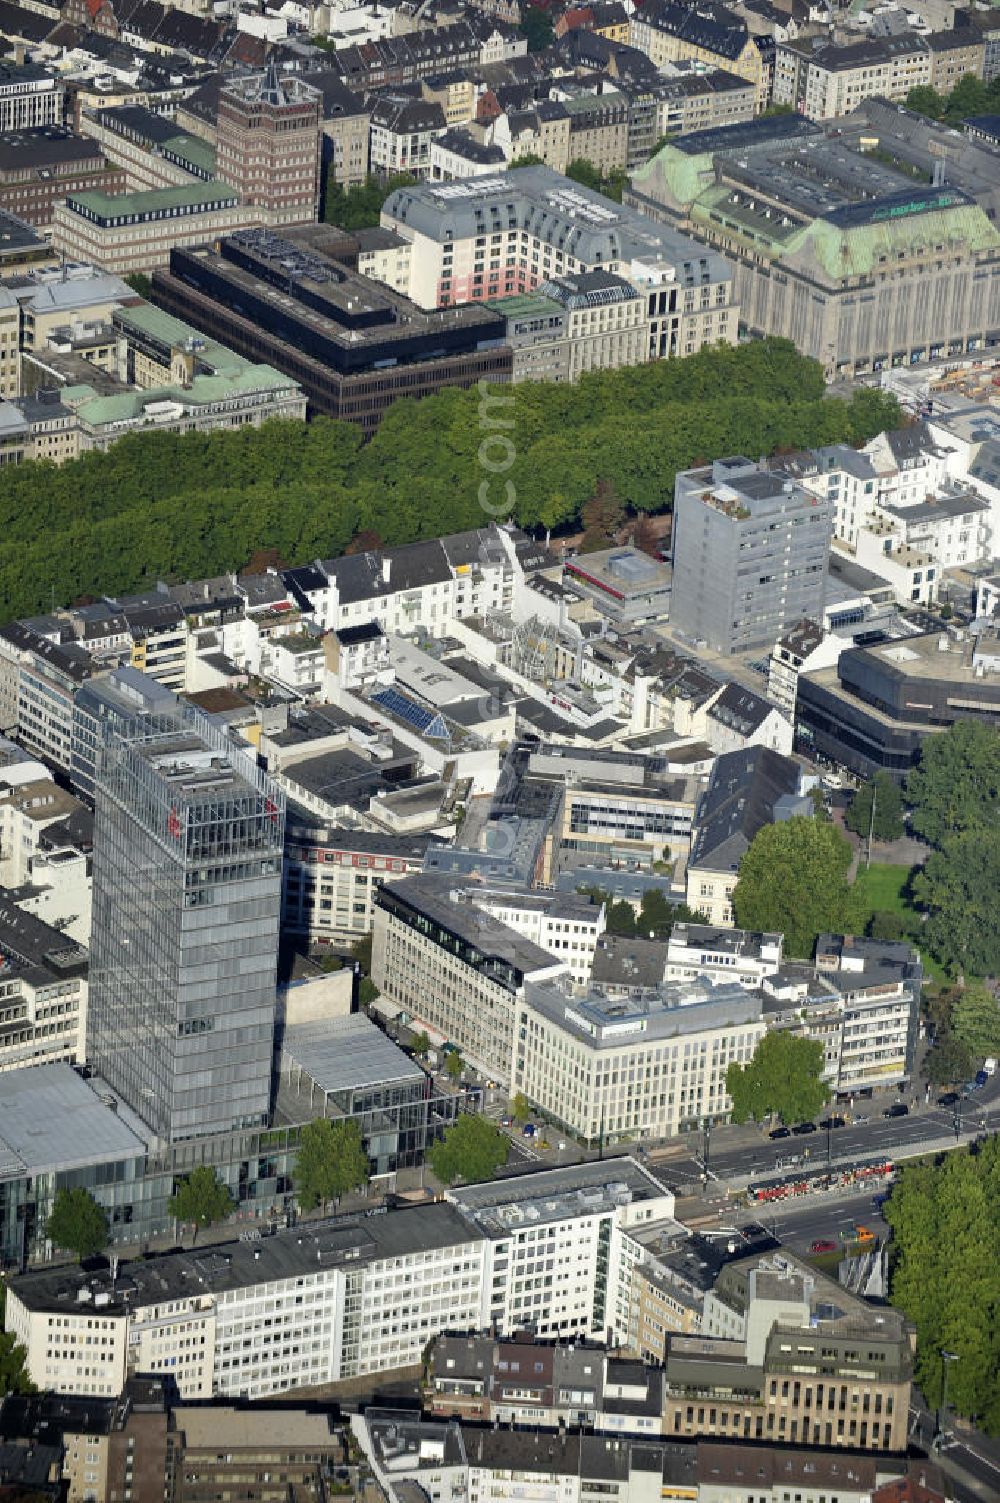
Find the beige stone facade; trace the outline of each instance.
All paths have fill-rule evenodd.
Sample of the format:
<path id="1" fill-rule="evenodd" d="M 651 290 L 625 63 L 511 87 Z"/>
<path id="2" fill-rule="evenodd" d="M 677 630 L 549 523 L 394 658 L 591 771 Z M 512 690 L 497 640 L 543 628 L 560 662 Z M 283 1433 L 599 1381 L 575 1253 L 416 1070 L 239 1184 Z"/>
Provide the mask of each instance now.
<path id="1" fill-rule="evenodd" d="M 344 114 L 323 121 L 322 134 L 330 144 L 334 177 L 337 184 L 346 189 L 364 184 L 369 168 L 369 150 L 370 116 L 366 110 L 355 114 Z"/>
<path id="2" fill-rule="evenodd" d="M 166 195 L 178 194 L 178 203 L 147 206 L 146 195 L 131 195 L 115 198 L 97 194 L 82 194 L 56 207 L 53 228 L 53 246 L 69 260 L 87 262 L 121 275 L 167 265 L 174 247 L 200 244 L 262 222 L 260 211 L 240 205 L 237 195 L 223 187 L 210 190 L 206 184 L 204 190 L 194 190 L 189 198 L 183 188 L 162 190 Z"/>
<path id="3" fill-rule="evenodd" d="M 646 998 L 641 1007 L 597 992 L 571 998 L 560 982 L 531 982 L 517 1008 L 513 1086 L 561 1128 L 585 1143 L 664 1140 L 707 1119 L 726 1120 L 732 1107 L 724 1081 L 730 1062 L 748 1063 L 765 1030 L 759 1000 L 728 989 L 717 996 L 705 985 L 672 986 Z"/>
<path id="4" fill-rule="evenodd" d="M 966 31 L 934 33 L 926 39 L 931 56 L 930 85 L 943 94 L 950 93 L 961 79 L 966 76 L 982 78 L 984 73 L 985 43 L 982 33 L 970 27 Z"/>
<path id="5" fill-rule="evenodd" d="M 889 1353 L 882 1377 L 873 1365 L 873 1351 L 882 1345 L 871 1329 L 859 1325 L 850 1339 L 815 1330 L 773 1329 L 761 1380 L 745 1366 L 745 1343 L 720 1339 L 708 1341 L 701 1337 L 674 1337 L 669 1344 L 663 1423 L 664 1434 L 675 1438 L 719 1436 L 734 1440 L 763 1440 L 774 1443 L 894 1451 L 906 1450 L 910 1380 L 909 1365 L 899 1352 Z"/>
<path id="6" fill-rule="evenodd" d="M 638 1263 L 633 1269 L 630 1305 L 630 1324 L 629 1349 L 646 1362 L 660 1364 L 664 1360 L 667 1342 L 672 1335 L 694 1333 L 700 1328 L 700 1312 L 693 1299 L 684 1302 L 677 1289 L 657 1268 L 653 1261 Z"/>
<path id="7" fill-rule="evenodd" d="M 812 120 L 823 120 L 846 115 L 873 96 L 902 103 L 910 89 L 931 83 L 932 55 L 924 38 L 914 35 L 864 41 L 845 46 L 826 45 L 815 49 L 810 41 L 779 43 L 775 54 L 773 103 L 789 105 Z"/>
<path id="8" fill-rule="evenodd" d="M 754 85 L 756 109 L 761 111 L 767 104 L 767 73 L 760 51 L 747 32 L 738 52 L 735 47 L 721 53 L 691 37 L 679 36 L 661 26 L 656 16 L 637 10 L 630 20 L 629 37 L 630 45 L 647 54 L 658 69 L 662 64 L 690 60 L 703 63 L 712 68 L 723 69 L 749 81 Z"/>

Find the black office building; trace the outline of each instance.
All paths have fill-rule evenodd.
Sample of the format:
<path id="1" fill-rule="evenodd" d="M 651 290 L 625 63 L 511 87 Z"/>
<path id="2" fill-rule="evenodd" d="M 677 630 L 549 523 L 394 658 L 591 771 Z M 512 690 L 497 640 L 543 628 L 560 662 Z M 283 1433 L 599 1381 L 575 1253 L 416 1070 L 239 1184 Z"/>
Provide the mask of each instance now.
<path id="1" fill-rule="evenodd" d="M 153 296 L 157 303 L 253 361 L 267 363 L 300 381 L 312 411 L 354 422 L 371 432 L 395 399 L 424 396 L 445 386 L 469 386 L 481 380 L 510 381 L 513 352 L 505 345 L 505 318 L 482 304 L 426 312 L 390 288 L 358 274 L 351 266 L 351 240 L 336 229 L 312 228 L 279 236 L 265 230 L 247 230 L 223 239 L 216 248 L 174 249 L 168 269 L 154 273 Z"/>
<path id="2" fill-rule="evenodd" d="M 950 634 L 942 631 L 845 650 L 835 667 L 803 675 L 799 681 L 795 723 L 801 745 L 865 778 L 882 769 L 902 779 L 917 760 L 924 737 L 942 731 L 959 719 L 973 717 L 1000 727 L 1000 638 L 992 631 L 973 638 L 961 632 Z"/>

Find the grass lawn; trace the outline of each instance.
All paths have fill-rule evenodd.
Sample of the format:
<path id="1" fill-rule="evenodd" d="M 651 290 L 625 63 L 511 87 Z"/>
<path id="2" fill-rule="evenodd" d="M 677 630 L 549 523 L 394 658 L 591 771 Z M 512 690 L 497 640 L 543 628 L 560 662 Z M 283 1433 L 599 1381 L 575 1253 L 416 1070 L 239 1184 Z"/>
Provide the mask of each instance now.
<path id="1" fill-rule="evenodd" d="M 919 911 L 911 906 L 905 892 L 912 869 L 908 866 L 873 862 L 869 868 L 859 866 L 854 888 L 861 895 L 861 930 L 865 928 L 872 914 L 877 911 L 890 911 L 900 914 L 908 923 L 912 920 L 914 932 L 919 935 Z M 941 983 L 949 979 L 941 968 L 920 946 L 925 975 Z"/>
<path id="2" fill-rule="evenodd" d="M 867 869 L 863 864 L 859 866 L 855 887 L 862 897 L 864 915 L 866 922 L 874 911 L 892 911 L 908 917 L 914 913 L 904 894 L 912 867 L 875 862 Z"/>
<path id="3" fill-rule="evenodd" d="M 844 1251 L 839 1250 L 832 1253 L 805 1255 L 805 1260 L 819 1272 L 837 1281 L 839 1276 L 839 1265 L 844 1255 Z"/>

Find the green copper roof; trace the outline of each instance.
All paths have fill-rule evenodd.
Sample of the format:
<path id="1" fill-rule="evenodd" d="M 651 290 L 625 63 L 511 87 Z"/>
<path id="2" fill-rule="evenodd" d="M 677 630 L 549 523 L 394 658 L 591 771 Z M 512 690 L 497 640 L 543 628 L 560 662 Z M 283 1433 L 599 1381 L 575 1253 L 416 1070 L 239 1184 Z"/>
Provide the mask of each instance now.
<path id="1" fill-rule="evenodd" d="M 632 184 L 636 191 L 662 201 L 664 192 L 656 190 L 659 183 L 667 188 L 667 201 L 685 207 L 693 203 L 715 179 L 712 153 L 689 154 L 668 143 L 632 175 Z"/>
<path id="2" fill-rule="evenodd" d="M 772 261 L 815 262 L 831 280 L 870 275 L 884 257 L 890 262 L 903 255 L 936 244 L 961 246 L 967 253 L 1000 248 L 1000 233 L 977 204 L 965 202 L 887 218 L 868 224 L 844 226 L 819 218 L 804 225 L 783 227 L 780 222 L 731 204 L 727 187 L 716 184 L 690 208 L 691 224 L 709 226 L 714 237 L 723 232 L 745 248 Z"/>
<path id="3" fill-rule="evenodd" d="M 526 293 L 516 294 L 501 298 L 488 300 L 487 307 L 509 318 L 519 318 L 533 316 L 549 316 L 562 313 L 562 306 L 555 300 L 539 294 Z"/>
<path id="4" fill-rule="evenodd" d="M 213 146 L 201 138 L 188 133 L 180 133 L 176 136 L 171 137 L 162 143 L 162 149 L 173 154 L 180 162 L 189 164 L 198 171 L 205 173 L 210 177 L 214 176 L 216 165 L 216 152 Z"/>
<path id="5" fill-rule="evenodd" d="M 141 191 L 119 196 L 111 195 L 99 190 L 89 190 L 69 194 L 68 203 L 79 205 L 94 215 L 116 219 L 129 215 L 135 216 L 177 208 L 206 208 L 220 201 L 238 197 L 234 189 L 219 179 L 209 183 L 193 181 L 188 185 Z"/>
<path id="6" fill-rule="evenodd" d="M 1000 248 L 1000 235 L 979 205 L 965 204 L 865 226 L 842 229 L 820 219 L 803 232 L 803 239 L 811 239 L 813 253 L 828 275 L 835 278 L 864 275 L 874 270 L 883 255 L 889 258 L 939 244 L 962 246 L 968 253 Z M 797 248 L 793 239 L 788 248 L 789 255 Z"/>
<path id="7" fill-rule="evenodd" d="M 266 365 L 251 365 L 235 377 L 197 376 L 190 387 L 166 386 L 147 391 L 127 391 L 117 395 L 101 397 L 88 385 L 68 386 L 59 394 L 63 403 L 77 412 L 82 421 L 97 427 L 115 423 L 134 423 L 143 419 L 148 407 L 161 403 L 177 402 L 189 408 L 221 402 L 238 396 L 261 392 L 287 390 L 295 384 L 291 378 Z M 147 419 L 155 427 L 156 419 L 151 416 Z"/>
<path id="8" fill-rule="evenodd" d="M 193 352 L 197 360 L 211 366 L 215 375 L 234 376 L 254 367 L 249 360 L 149 302 L 124 307 L 118 311 L 117 317 L 120 322 L 133 328 L 168 349 L 183 347 L 190 339 L 196 342 Z"/>

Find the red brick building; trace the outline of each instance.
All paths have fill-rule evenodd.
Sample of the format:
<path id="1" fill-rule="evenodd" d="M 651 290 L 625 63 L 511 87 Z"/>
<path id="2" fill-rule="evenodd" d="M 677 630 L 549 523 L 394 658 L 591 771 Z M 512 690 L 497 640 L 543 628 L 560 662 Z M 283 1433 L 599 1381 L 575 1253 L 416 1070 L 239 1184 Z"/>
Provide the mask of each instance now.
<path id="1" fill-rule="evenodd" d="M 244 203 L 267 210 L 270 224 L 279 225 L 314 222 L 319 218 L 322 102 L 319 91 L 296 78 L 281 78 L 272 60 L 261 75 L 233 81 L 218 97 L 216 176 L 236 190 Z"/>
<path id="2" fill-rule="evenodd" d="M 55 126 L 46 126 L 23 131 L 0 134 L 0 209 L 38 227 L 48 227 L 52 222 L 55 205 L 64 201 L 69 193 L 96 189 L 116 196 L 126 190 L 125 172 L 107 160 L 97 142 Z"/>

